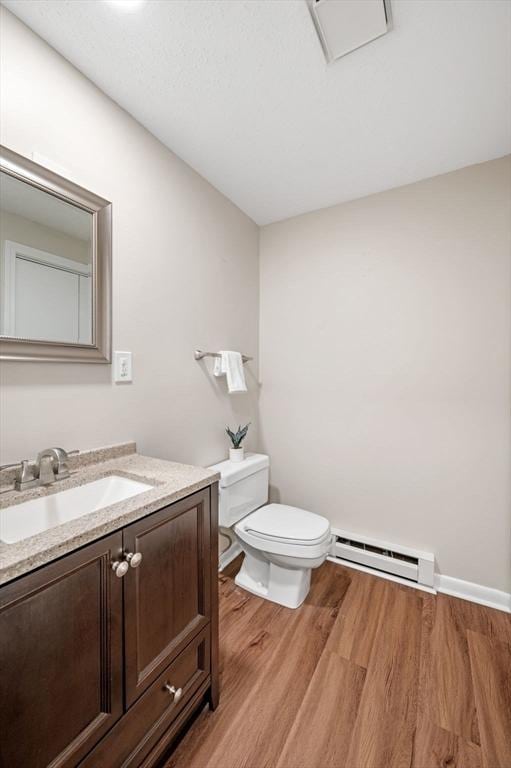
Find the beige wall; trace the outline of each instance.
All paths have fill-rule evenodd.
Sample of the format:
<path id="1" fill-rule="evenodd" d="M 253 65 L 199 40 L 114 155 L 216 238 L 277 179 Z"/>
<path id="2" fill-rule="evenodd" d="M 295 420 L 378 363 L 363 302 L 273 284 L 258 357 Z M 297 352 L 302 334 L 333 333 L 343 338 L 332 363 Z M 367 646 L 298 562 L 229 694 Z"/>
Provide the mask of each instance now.
<path id="1" fill-rule="evenodd" d="M 511 163 L 508 157 L 265 227 L 261 232 L 261 399 L 262 446 L 271 456 L 273 494 L 282 501 L 325 514 L 338 527 L 435 552 L 441 573 L 510 592 L 511 582 L 510 435 L 510 351 Z"/>
<path id="2" fill-rule="evenodd" d="M 133 351 L 134 382 L 130 385 L 113 385 L 110 365 L 11 363 L 1 364 L 0 437 L 0 462 L 33 456 L 38 449 L 50 445 L 85 448 L 135 438 L 141 451 L 158 456 L 204 464 L 222 459 L 228 447 L 223 434 L 224 424 L 252 420 L 252 446 L 257 443 L 258 227 L 223 196 L 175 156 L 13 16 L 1 8 L 1 143 L 30 158 L 34 151 L 67 169 L 71 179 L 113 202 L 114 316 L 113 348 Z M 213 380 L 193 358 L 193 349 L 235 348 L 257 358 L 248 368 L 249 395 L 228 396 L 222 383 Z"/>
<path id="3" fill-rule="evenodd" d="M 89 242 L 73 237 L 62 232 L 40 224 L 24 217 L 4 210 L 0 210 L 0 257 L 4 254 L 5 240 L 9 240 L 48 252 L 52 254 L 77 261 L 88 265 L 91 261 Z"/>
<path id="4" fill-rule="evenodd" d="M 269 226 L 261 231 L 260 315 L 262 448 L 271 454 L 273 496 L 327 515 L 335 526 L 434 551 L 442 573 L 509 591 L 511 578 L 510 451 L 510 162 L 509 157 Z M 234 348 L 258 357 L 258 231 L 254 223 L 162 145 L 15 18 L 1 8 L 1 142 L 29 158 L 34 151 L 67 169 L 69 177 L 114 203 L 114 349 L 133 350 L 134 384 L 112 385 L 110 365 L 2 363 L 0 413 L 0 462 L 30 457 L 41 447 L 58 444 L 84 448 L 135 438 L 145 453 L 206 465 L 225 455 L 224 424 L 252 420 L 251 446 L 258 447 L 258 359 L 247 367 L 250 394 L 230 397 L 193 357 L 193 348 Z"/>

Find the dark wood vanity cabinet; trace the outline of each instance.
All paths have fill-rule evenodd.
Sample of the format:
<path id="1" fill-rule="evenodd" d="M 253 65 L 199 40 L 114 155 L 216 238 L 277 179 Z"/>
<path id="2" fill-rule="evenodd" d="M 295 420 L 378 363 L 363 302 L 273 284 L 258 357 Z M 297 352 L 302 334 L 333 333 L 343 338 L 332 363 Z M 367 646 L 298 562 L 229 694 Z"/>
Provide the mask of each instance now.
<path id="1" fill-rule="evenodd" d="M 133 768 L 155 766 L 193 710 L 207 698 L 213 708 L 218 703 L 217 488 L 216 484 L 136 521 L 127 527 L 1 587 L 0 594 L 0 768 Z M 142 555 L 141 563 L 119 579 L 111 565 L 136 552 Z"/>
<path id="2" fill-rule="evenodd" d="M 5 768 L 74 767 L 123 714 L 122 660 L 122 581 L 113 575 L 110 564 L 122 552 L 122 536 L 120 532 L 107 537 L 0 588 L 0 767 Z"/>

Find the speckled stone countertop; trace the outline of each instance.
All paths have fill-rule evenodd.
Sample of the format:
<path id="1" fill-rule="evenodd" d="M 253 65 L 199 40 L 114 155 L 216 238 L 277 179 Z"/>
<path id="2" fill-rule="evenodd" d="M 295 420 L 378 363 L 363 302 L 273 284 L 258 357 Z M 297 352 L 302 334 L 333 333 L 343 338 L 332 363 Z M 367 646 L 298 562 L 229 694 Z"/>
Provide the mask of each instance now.
<path id="1" fill-rule="evenodd" d="M 0 543 L 0 584 L 7 582 L 129 524 L 140 518 L 213 483 L 219 478 L 219 474 L 208 469 L 137 455 L 135 443 L 125 443 L 94 451 L 88 451 L 71 458 L 69 463 L 71 474 L 69 478 L 44 487 L 38 487 L 24 491 L 9 490 L 0 494 L 0 510 L 28 500 L 56 493 L 114 474 L 149 484 L 154 487 L 140 494 L 44 531 L 33 536 L 11 544 Z M 0 484 L 5 488 L 7 482 L 12 483 L 12 473 L 1 473 Z"/>

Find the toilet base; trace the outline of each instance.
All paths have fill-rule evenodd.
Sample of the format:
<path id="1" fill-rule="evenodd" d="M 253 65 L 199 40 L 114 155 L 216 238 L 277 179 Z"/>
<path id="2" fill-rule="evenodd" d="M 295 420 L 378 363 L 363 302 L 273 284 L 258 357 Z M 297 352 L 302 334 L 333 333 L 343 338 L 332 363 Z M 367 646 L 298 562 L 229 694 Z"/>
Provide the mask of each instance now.
<path id="1" fill-rule="evenodd" d="M 248 547 L 244 544 L 245 557 L 240 570 L 235 578 L 236 585 L 258 596 L 292 609 L 298 608 L 304 601 L 310 589 L 311 575 L 311 568 L 305 568 L 292 569 L 282 567 L 248 551 Z"/>

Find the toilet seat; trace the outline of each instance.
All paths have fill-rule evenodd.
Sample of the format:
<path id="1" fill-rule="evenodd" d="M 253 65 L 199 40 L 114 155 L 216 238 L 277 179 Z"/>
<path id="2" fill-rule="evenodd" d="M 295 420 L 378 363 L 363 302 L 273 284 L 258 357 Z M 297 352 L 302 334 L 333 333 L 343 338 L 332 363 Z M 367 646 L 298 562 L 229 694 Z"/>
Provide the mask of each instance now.
<path id="1" fill-rule="evenodd" d="M 302 558 L 316 558 L 324 554 L 330 546 L 331 535 L 329 522 L 326 518 L 302 509 L 280 504 L 270 504 L 262 507 L 241 520 L 235 527 L 235 531 L 241 540 L 258 550 L 274 554 Z"/>
<path id="2" fill-rule="evenodd" d="M 330 525 L 327 519 L 317 514 L 298 508 L 286 505 L 273 503 L 264 506 L 245 517 L 245 530 L 249 531 L 254 535 L 260 536 L 266 540 L 279 541 L 292 544 L 301 544 L 307 546 L 321 542 L 329 532 Z"/>

